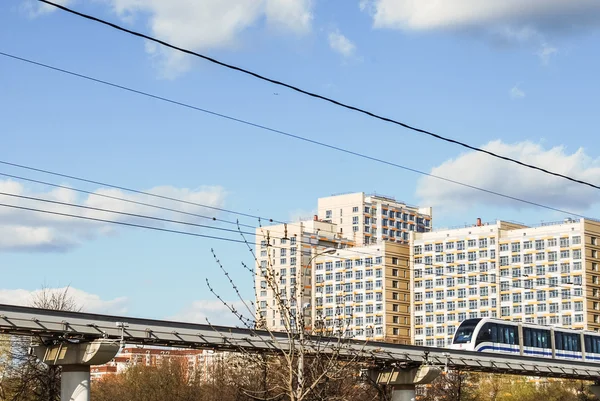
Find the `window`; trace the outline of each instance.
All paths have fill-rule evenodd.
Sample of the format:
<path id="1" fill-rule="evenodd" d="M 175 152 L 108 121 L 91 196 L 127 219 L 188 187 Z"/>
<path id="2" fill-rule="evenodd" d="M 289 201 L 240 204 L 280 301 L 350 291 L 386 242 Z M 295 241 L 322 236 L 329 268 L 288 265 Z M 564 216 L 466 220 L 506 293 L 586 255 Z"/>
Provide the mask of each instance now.
<path id="1" fill-rule="evenodd" d="M 358 206 L 354 206 L 352 211 L 353 213 L 357 213 L 359 212 L 359 208 Z"/>

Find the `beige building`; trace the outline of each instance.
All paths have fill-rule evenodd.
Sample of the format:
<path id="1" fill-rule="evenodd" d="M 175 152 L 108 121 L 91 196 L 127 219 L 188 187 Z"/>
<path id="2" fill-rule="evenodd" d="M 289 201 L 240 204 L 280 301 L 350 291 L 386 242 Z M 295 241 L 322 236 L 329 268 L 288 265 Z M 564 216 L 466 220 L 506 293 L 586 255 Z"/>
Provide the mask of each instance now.
<path id="1" fill-rule="evenodd" d="M 229 352 L 216 352 L 209 350 L 179 349 L 160 347 L 144 347 L 124 347 L 114 359 L 104 365 L 94 366 L 91 369 L 91 380 L 98 380 L 107 375 L 112 374 L 120 374 L 126 371 L 130 366 L 142 366 L 155 367 L 160 365 L 164 361 L 177 361 L 187 366 L 189 374 L 194 373 L 202 380 L 208 380 L 210 376 L 210 367 L 217 361 L 222 360 L 228 356 Z"/>
<path id="2" fill-rule="evenodd" d="M 474 226 L 423 233 L 413 233 L 411 243 L 411 259 L 414 263 L 412 278 L 413 300 L 413 340 L 415 345 L 447 346 L 460 322 L 468 318 L 495 317 L 509 320 L 582 329 L 600 330 L 600 276 L 599 265 L 600 223 L 587 220 L 570 220 L 531 227 L 501 221 L 483 224 L 479 220 Z"/>
<path id="3" fill-rule="evenodd" d="M 318 215 L 320 220 L 336 224 L 338 232 L 343 236 L 352 240 L 357 244 L 368 245 L 388 241 L 402 243 L 409 243 L 409 232 L 429 232 L 432 227 L 432 208 L 420 208 L 408 205 L 404 202 L 397 201 L 393 198 L 379 195 L 370 195 L 361 192 L 318 198 Z"/>
<path id="4" fill-rule="evenodd" d="M 306 323 L 308 327 L 312 327 L 312 318 L 310 312 L 313 292 L 312 283 L 312 274 L 314 263 L 314 256 L 326 249 L 332 248 L 339 249 L 354 245 L 353 243 L 341 237 L 337 231 L 335 224 L 319 221 L 316 215 L 312 220 L 302 221 L 296 223 L 276 225 L 256 229 L 256 254 L 258 264 L 255 277 L 257 320 L 260 325 L 276 331 L 285 331 L 284 319 L 281 313 L 281 307 L 276 300 L 278 295 L 290 310 L 291 315 L 295 316 L 298 307 L 296 299 L 296 282 L 300 274 L 299 269 L 305 269 L 302 273 L 304 290 L 301 308 L 303 308 L 307 316 Z M 269 280 L 270 273 L 273 278 Z"/>
<path id="5" fill-rule="evenodd" d="M 330 333 L 342 333 L 346 338 L 365 339 L 410 344 L 410 288 L 409 245 L 391 242 L 383 242 L 379 244 L 354 248 L 341 249 L 336 254 L 319 256 L 315 261 L 314 276 L 314 290 L 312 314 L 316 326 Z"/>

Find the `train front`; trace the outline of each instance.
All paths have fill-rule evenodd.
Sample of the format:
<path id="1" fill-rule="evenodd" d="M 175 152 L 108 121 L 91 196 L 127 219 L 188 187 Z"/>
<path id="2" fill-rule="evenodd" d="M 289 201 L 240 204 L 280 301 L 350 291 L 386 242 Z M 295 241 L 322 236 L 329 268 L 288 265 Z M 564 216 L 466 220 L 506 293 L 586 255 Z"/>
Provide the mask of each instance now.
<path id="1" fill-rule="evenodd" d="M 455 332 L 452 343 L 449 348 L 453 349 L 470 350 L 474 350 L 475 344 L 476 333 L 479 327 L 479 324 L 482 319 L 477 318 L 475 319 L 468 319 L 463 321 Z"/>

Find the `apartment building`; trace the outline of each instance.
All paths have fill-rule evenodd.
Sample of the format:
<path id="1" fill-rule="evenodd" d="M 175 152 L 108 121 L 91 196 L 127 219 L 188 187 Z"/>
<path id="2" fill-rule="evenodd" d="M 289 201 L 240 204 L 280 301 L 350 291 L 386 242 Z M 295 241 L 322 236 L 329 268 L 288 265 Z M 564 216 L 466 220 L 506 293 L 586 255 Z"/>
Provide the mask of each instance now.
<path id="1" fill-rule="evenodd" d="M 411 259 L 414 263 L 412 277 L 413 299 L 413 344 L 443 347 L 449 343 L 460 322 L 468 318 L 496 317 L 508 320 L 599 331 L 600 327 L 600 276 L 599 265 L 600 223 L 588 220 L 568 220 L 532 227 L 501 221 L 483 224 L 478 220 L 475 226 L 413 234 L 410 247 Z"/>
<path id="2" fill-rule="evenodd" d="M 309 328 L 312 324 L 312 317 L 310 313 L 313 291 L 312 285 L 313 279 L 312 275 L 315 257 L 318 253 L 331 248 L 340 249 L 355 245 L 352 241 L 342 238 L 337 229 L 336 225 L 329 222 L 320 221 L 315 215 L 312 220 L 263 227 L 256 230 L 256 254 L 258 263 L 255 279 L 257 315 L 257 321 L 261 326 L 277 331 L 285 331 L 284 320 L 274 294 L 278 293 L 289 308 L 294 317 L 298 308 L 296 297 L 297 280 L 299 276 L 299 269 L 304 269 L 302 276 L 304 281 L 302 285 L 304 289 L 301 308 L 303 308 L 306 318 L 305 322 Z M 276 275 L 276 280 L 270 284 L 266 276 L 270 273 Z"/>
<path id="3" fill-rule="evenodd" d="M 432 209 L 414 207 L 390 197 L 378 195 L 370 195 L 361 192 L 357 193 L 330 196 L 318 199 L 318 217 L 323 221 L 336 223 L 339 233 L 360 245 L 367 245 L 379 243 L 383 241 L 389 241 L 401 243 L 409 243 L 409 232 L 429 232 L 432 227 Z"/>
<path id="4" fill-rule="evenodd" d="M 216 362 L 222 360 L 228 356 L 229 352 L 216 352 L 209 350 L 180 349 L 160 347 L 149 347 L 147 346 L 143 348 L 133 347 L 126 347 L 121 350 L 117 356 L 107 363 L 103 365 L 95 366 L 91 367 L 91 380 L 98 380 L 107 375 L 112 374 L 120 374 L 126 371 L 130 366 L 143 366 L 154 367 L 158 366 L 165 361 L 177 361 L 186 365 L 188 369 L 189 374 L 194 373 L 202 380 L 208 380 L 210 376 L 210 367 Z"/>
<path id="5" fill-rule="evenodd" d="M 380 244 L 339 250 L 336 254 L 319 256 L 315 259 L 314 278 L 314 290 L 312 314 L 316 326 L 322 328 L 328 333 L 342 333 L 346 338 L 365 339 L 410 344 L 410 324 L 411 320 L 410 307 L 410 271 L 409 258 L 410 250 L 408 245 L 391 242 L 381 242 Z"/>

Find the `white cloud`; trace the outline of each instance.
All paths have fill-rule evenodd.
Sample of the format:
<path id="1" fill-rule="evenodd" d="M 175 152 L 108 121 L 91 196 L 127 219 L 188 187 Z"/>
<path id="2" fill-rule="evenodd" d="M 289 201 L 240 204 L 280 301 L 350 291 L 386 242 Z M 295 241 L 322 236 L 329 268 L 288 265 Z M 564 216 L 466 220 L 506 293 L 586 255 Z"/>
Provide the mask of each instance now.
<path id="1" fill-rule="evenodd" d="M 572 182 L 508 162 L 494 158 L 479 152 L 470 152 L 445 162 L 431 170 L 431 174 L 458 181 L 522 199 L 576 212 L 584 212 L 600 201 L 600 195 L 597 190 Z M 570 155 L 562 145 L 545 150 L 541 145 L 527 141 L 508 145 L 498 140 L 487 144 L 483 148 L 490 151 L 591 183 L 600 184 L 600 159 L 593 159 L 581 148 Z M 424 177 L 418 182 L 417 195 L 423 204 L 450 210 L 467 210 L 474 205 L 499 206 L 521 209 L 531 206 L 430 177 Z"/>
<path id="2" fill-rule="evenodd" d="M 503 26 L 512 26 L 520 28 L 533 27 L 538 27 L 543 30 L 550 30 L 569 29 L 574 24 L 600 24 L 600 3 L 596 0 L 531 0 L 527 1 L 517 0 L 492 1 L 470 0 L 372 0 L 368 7 L 364 0 L 361 3 L 361 8 L 370 10 L 373 15 L 375 27 L 422 30 L 472 27 Z"/>
<path id="3" fill-rule="evenodd" d="M 22 3 L 22 7 L 28 15 L 32 18 L 38 17 L 42 15 L 50 13 L 58 10 L 58 8 L 48 4 L 40 2 L 36 0 L 27 0 Z M 54 3 L 65 6 L 69 6 L 74 0 L 53 0 Z"/>
<path id="4" fill-rule="evenodd" d="M 72 297 L 76 305 L 82 308 L 83 311 L 93 313 L 115 314 L 120 315 L 127 313 L 128 303 L 128 297 L 120 297 L 109 300 L 104 300 L 95 294 L 88 293 L 82 290 L 70 287 L 68 290 L 68 296 Z M 31 306 L 33 301 L 42 290 L 31 291 L 22 289 L 0 289 L 0 304 L 4 304 L 24 306 Z M 68 288 L 65 287 L 61 288 L 52 288 L 45 290 L 53 292 L 62 293 Z"/>
<path id="5" fill-rule="evenodd" d="M 107 223 L 97 222 L 6 207 L 0 207 L 0 251 L 67 251 L 97 237 L 113 234 L 117 226 Z M 167 219 L 185 221 L 200 224 L 211 224 L 213 221 L 174 212 L 156 209 L 145 206 L 92 195 L 80 199 L 77 193 L 64 188 L 55 189 L 47 192 L 35 192 L 14 181 L 0 181 L 0 192 L 33 197 L 122 212 L 146 215 Z M 95 211 L 22 199 L 0 194 L 0 203 L 4 204 L 83 216 L 90 218 L 147 225 L 157 227 L 164 227 L 166 223 L 105 212 Z M 226 196 L 225 191 L 219 187 L 201 187 L 195 190 L 162 186 L 144 191 L 150 193 L 214 207 L 222 207 Z M 94 193 L 168 208 L 179 211 L 212 217 L 216 216 L 216 211 L 204 207 L 159 199 L 147 195 L 124 193 L 120 190 L 101 188 Z M 198 231 L 188 226 L 179 225 L 175 228 L 182 231 Z"/>
<path id="6" fill-rule="evenodd" d="M 514 85 L 509 92 L 511 98 L 513 99 L 517 99 L 524 98 L 526 95 L 524 91 L 518 86 L 520 85 Z"/>
<path id="7" fill-rule="evenodd" d="M 345 57 L 350 57 L 355 53 L 356 47 L 350 40 L 338 31 L 330 33 L 328 37 L 329 45 L 333 50 Z"/>
<path id="8" fill-rule="evenodd" d="M 556 49 L 545 44 L 547 36 L 555 36 L 592 27 L 600 27 L 600 1 L 592 0 L 442 0 L 360 0 L 359 5 L 362 10 L 372 15 L 374 28 L 400 29 L 410 31 L 448 31 L 472 33 L 476 35 L 497 42 L 526 44 L 537 47 L 541 47 L 541 51 L 537 53 L 543 63 L 547 63 L 552 55 L 556 53 Z"/>
<path id="9" fill-rule="evenodd" d="M 311 30 L 312 17 L 312 0 L 203 0 L 199 1 L 183 0 L 103 0 L 111 4 L 116 14 L 128 23 L 139 16 L 148 16 L 151 34 L 160 39 L 191 50 L 202 51 L 218 48 L 229 48 L 238 45 L 238 39 L 244 31 L 256 25 L 264 18 L 269 26 L 297 34 L 303 34 Z M 180 52 L 153 45 L 146 46 L 146 51 L 158 58 L 165 76 L 173 77 L 189 69 L 193 58 Z"/>
<path id="10" fill-rule="evenodd" d="M 317 213 L 317 209 L 308 210 L 300 209 L 294 209 L 296 210 L 292 210 L 289 214 L 289 221 L 294 222 L 304 221 L 308 220 L 312 220 Z"/>
<path id="11" fill-rule="evenodd" d="M 219 300 L 199 300 L 194 302 L 188 307 L 168 319 L 172 320 L 206 324 L 208 319 L 212 325 L 233 326 L 243 327 L 243 323 Z M 241 301 L 227 302 L 232 306 L 247 319 L 255 318 Z M 248 307 L 251 307 L 250 302 L 247 302 Z"/>
<path id="12" fill-rule="evenodd" d="M 543 43 L 541 47 L 537 53 L 536 53 L 540 59 L 543 65 L 548 65 L 552 56 L 554 56 L 558 53 L 558 49 L 547 44 L 548 43 Z"/>

